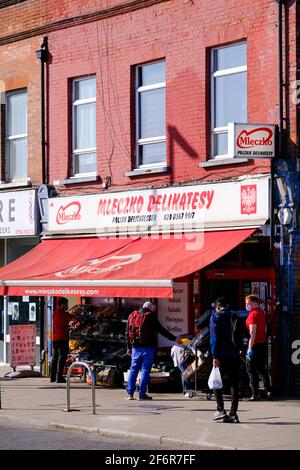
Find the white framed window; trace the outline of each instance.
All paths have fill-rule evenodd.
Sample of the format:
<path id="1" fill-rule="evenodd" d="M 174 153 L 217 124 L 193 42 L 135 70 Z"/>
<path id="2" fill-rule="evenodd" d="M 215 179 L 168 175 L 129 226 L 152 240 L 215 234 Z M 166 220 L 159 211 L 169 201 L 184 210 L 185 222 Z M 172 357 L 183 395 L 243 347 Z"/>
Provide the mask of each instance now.
<path id="1" fill-rule="evenodd" d="M 88 76 L 73 80 L 72 103 L 72 136 L 73 146 L 72 169 L 72 176 L 96 175 L 96 78 Z"/>
<path id="2" fill-rule="evenodd" d="M 136 153 L 137 157 L 136 168 L 147 168 L 163 166 L 166 161 L 166 73 L 165 60 L 158 61 L 141 65 L 136 68 Z"/>
<path id="3" fill-rule="evenodd" d="M 28 175 L 28 148 L 27 125 L 27 90 L 19 90 L 17 91 L 9 92 L 6 96 L 6 154 L 6 180 L 9 182 L 26 179 Z"/>
<path id="4" fill-rule="evenodd" d="M 211 61 L 211 113 L 212 120 L 211 125 L 212 130 L 211 135 L 211 159 L 228 157 L 228 123 L 233 122 L 247 122 L 247 44 L 244 42 L 235 44 L 217 48 L 212 50 Z"/>

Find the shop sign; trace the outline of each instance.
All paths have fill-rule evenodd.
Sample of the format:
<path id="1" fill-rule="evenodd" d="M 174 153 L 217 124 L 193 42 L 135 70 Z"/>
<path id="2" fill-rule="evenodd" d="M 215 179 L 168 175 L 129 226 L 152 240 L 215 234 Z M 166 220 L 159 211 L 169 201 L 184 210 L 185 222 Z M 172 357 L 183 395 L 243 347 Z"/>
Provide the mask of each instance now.
<path id="1" fill-rule="evenodd" d="M 215 229 L 249 227 L 257 227 L 265 223 L 269 216 L 269 176 L 257 178 L 246 178 L 236 181 L 196 185 L 191 186 L 185 185 L 174 187 L 135 191 L 54 198 L 49 200 L 49 232 L 62 233 L 86 231 L 100 234 L 125 233 L 155 231 L 169 232 L 178 231 L 188 231 L 192 229 Z"/>
<path id="2" fill-rule="evenodd" d="M 269 124 L 251 124 L 229 123 L 228 128 L 228 153 L 230 157 L 251 158 L 273 158 L 275 155 L 275 125 Z"/>
<path id="3" fill-rule="evenodd" d="M 36 325 L 11 325 L 10 328 L 10 365 L 14 368 L 21 365 L 28 365 L 32 367 L 36 365 Z"/>
<path id="4" fill-rule="evenodd" d="M 176 337 L 188 333 L 188 283 L 184 282 L 175 282 L 173 288 L 174 295 L 173 298 L 167 299 L 158 299 L 158 318 L 163 327 L 165 328 Z M 171 346 L 175 343 L 162 336 L 158 335 L 158 347 L 167 346 Z"/>
<path id="5" fill-rule="evenodd" d="M 0 193 L 0 238 L 8 238 L 14 236 L 31 236 L 37 234 L 37 227 L 36 194 L 35 190 L 29 190 L 27 191 L 21 191 Z"/>

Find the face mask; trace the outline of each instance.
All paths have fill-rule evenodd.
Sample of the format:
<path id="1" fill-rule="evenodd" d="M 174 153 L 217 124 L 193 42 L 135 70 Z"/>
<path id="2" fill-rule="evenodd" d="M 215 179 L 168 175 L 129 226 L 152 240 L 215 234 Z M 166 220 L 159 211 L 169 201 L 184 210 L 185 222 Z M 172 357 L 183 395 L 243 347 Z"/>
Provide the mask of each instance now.
<path id="1" fill-rule="evenodd" d="M 247 304 L 246 307 L 246 309 L 248 312 L 252 310 L 252 306 L 249 304 Z"/>

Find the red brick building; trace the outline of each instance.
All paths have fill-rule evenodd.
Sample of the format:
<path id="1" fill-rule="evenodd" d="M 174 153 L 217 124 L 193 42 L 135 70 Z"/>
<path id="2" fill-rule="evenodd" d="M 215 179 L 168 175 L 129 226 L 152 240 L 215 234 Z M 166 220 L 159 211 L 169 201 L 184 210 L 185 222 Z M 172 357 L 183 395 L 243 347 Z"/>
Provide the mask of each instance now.
<path id="1" fill-rule="evenodd" d="M 228 122 L 240 122 L 280 124 L 278 31 L 280 24 L 277 0 L 218 0 L 214 2 L 182 0 L 107 1 L 47 1 L 30 0 L 18 2 L 3 2 L 5 8 L 0 9 L 0 62 L 4 69 L 5 90 L 28 87 L 31 106 L 28 110 L 28 149 L 29 173 L 33 182 L 41 183 L 41 167 L 36 163 L 40 150 L 39 106 L 33 105 L 40 89 L 39 64 L 35 56 L 44 36 L 48 37 L 49 53 L 47 65 L 47 183 L 55 186 L 58 196 L 70 197 L 87 194 L 126 193 L 133 189 L 157 188 L 231 183 L 267 177 L 271 174 L 270 158 L 231 158 L 227 144 Z M 286 244 L 281 250 L 282 257 L 290 250 L 294 273 L 287 274 L 277 249 L 269 253 L 269 222 L 257 237 L 250 238 L 229 254 L 188 278 L 190 294 L 195 277 L 200 279 L 200 292 L 189 296 L 189 322 L 208 308 L 214 296 L 227 291 L 235 309 L 243 309 L 243 296 L 258 284 L 268 283 L 264 301 L 272 320 L 272 373 L 275 381 L 274 364 L 282 343 L 286 360 L 290 360 L 290 341 L 299 337 L 299 329 L 294 329 L 289 338 L 282 339 L 278 331 L 286 326 L 281 320 L 284 311 L 299 311 L 294 284 L 297 270 L 294 257 L 295 239 L 286 242 L 284 234 L 295 233 L 295 227 L 283 226 L 283 235 L 276 241 Z M 294 97 L 294 85 L 297 79 L 296 56 L 300 57 L 296 26 L 299 16 L 297 1 L 285 1 L 282 8 L 283 20 L 283 75 L 285 86 L 283 93 L 283 151 L 280 157 L 293 167 L 297 153 L 299 125 Z M 289 390 L 297 390 L 296 377 L 299 367 L 293 365 Z M 283 297 L 287 284 L 293 293 L 290 299 Z M 234 201 L 224 200 L 224 210 L 229 207 Z M 279 168 L 276 175 L 287 176 Z M 275 205 L 279 203 L 278 195 L 274 193 Z M 290 316 L 294 326 L 298 319 Z"/>
<path id="2" fill-rule="evenodd" d="M 1 106 L 0 115 L 0 164 L 1 168 L 0 187 L 0 204 L 1 208 L 0 227 L 0 262 L 1 266 L 15 260 L 38 244 L 40 230 L 37 203 L 37 189 L 42 184 L 41 141 L 41 91 L 40 62 L 37 58 L 35 51 L 39 49 L 43 39 L 42 35 L 31 35 L 23 39 L 22 35 L 27 28 L 32 28 L 34 23 L 34 16 L 29 8 L 33 2 L 21 2 L 3 1 L 0 5 L 0 99 Z M 10 354 L 9 350 L 11 325 L 29 323 L 29 304 L 35 305 L 33 309 L 32 324 L 36 324 L 36 352 L 38 361 L 40 354 L 40 346 L 43 342 L 43 315 L 41 315 L 42 304 L 38 297 L 32 297 L 23 303 L 22 297 L 7 296 L 0 298 L 0 309 L 5 312 L 1 323 L 0 362 L 10 362 Z M 17 315 L 14 321 L 10 310 L 15 304 Z M 18 34 L 21 34 L 22 40 L 18 40 Z"/>

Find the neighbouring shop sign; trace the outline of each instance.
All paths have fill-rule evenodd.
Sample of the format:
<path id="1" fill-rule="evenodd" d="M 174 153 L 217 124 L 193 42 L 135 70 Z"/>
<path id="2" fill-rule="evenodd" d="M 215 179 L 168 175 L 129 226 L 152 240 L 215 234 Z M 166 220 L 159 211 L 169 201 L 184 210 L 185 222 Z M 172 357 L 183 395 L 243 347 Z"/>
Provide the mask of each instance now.
<path id="1" fill-rule="evenodd" d="M 158 319 L 163 326 L 176 337 L 180 335 L 188 333 L 188 283 L 184 282 L 175 282 L 173 289 L 174 294 L 172 299 L 158 299 Z M 171 346 L 175 343 L 158 334 L 158 347 L 167 346 Z"/>
<path id="2" fill-rule="evenodd" d="M 37 234 L 37 224 L 36 201 L 36 190 L 28 190 L 26 191 L 20 191 L 0 193 L 0 238 L 6 238 L 14 236 L 31 236 Z"/>
<path id="3" fill-rule="evenodd" d="M 228 128 L 228 153 L 229 157 L 252 158 L 271 158 L 275 156 L 275 125 L 265 124 L 253 124 L 229 123 Z"/>
<path id="4" fill-rule="evenodd" d="M 28 365 L 32 367 L 36 365 L 36 350 L 35 346 L 36 342 L 36 325 L 11 325 L 10 328 L 10 364 L 12 368 L 14 368 L 20 365 Z"/>
<path id="5" fill-rule="evenodd" d="M 237 227 L 257 227 L 265 223 L 269 216 L 269 176 L 259 178 L 246 178 L 235 181 L 196 185 L 185 185 L 173 187 L 134 191 L 54 198 L 49 200 L 49 232 L 62 233 L 85 231 L 99 233 L 124 233 L 150 231 L 187 231 L 191 229 L 212 229 Z"/>

